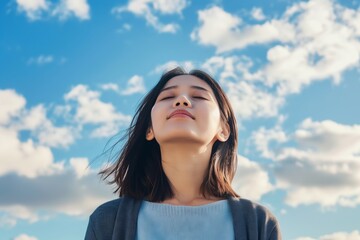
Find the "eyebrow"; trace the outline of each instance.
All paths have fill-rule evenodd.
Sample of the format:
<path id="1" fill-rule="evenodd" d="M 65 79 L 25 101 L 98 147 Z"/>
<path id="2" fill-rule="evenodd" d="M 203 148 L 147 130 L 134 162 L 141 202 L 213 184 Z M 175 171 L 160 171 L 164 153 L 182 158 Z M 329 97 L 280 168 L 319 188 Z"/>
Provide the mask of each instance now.
<path id="1" fill-rule="evenodd" d="M 200 86 L 199 86 L 194 85 L 190 86 L 190 88 L 197 89 L 202 91 L 209 92 L 209 90 L 207 90 L 207 89 Z M 160 93 L 164 91 L 178 88 L 178 86 L 176 85 L 172 86 L 170 86 L 162 89 L 160 92 Z"/>

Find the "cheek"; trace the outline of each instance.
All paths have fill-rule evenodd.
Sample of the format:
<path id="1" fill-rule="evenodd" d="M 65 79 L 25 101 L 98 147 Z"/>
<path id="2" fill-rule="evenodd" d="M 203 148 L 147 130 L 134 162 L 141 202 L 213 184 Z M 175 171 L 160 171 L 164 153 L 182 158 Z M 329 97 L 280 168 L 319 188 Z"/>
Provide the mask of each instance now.
<path id="1" fill-rule="evenodd" d="M 161 122 L 161 108 L 160 108 L 157 106 L 153 106 L 152 110 L 151 111 L 151 118 L 152 126 L 155 132 L 158 128 L 158 126 Z"/>
<path id="2" fill-rule="evenodd" d="M 209 131 L 211 127 L 211 129 L 218 128 L 220 125 L 220 110 L 217 108 L 211 108 L 207 109 L 203 109 L 203 113 L 202 111 L 203 116 L 207 116 L 206 119 L 206 123 L 208 124 L 201 123 L 201 126 L 204 128 L 209 128 Z"/>

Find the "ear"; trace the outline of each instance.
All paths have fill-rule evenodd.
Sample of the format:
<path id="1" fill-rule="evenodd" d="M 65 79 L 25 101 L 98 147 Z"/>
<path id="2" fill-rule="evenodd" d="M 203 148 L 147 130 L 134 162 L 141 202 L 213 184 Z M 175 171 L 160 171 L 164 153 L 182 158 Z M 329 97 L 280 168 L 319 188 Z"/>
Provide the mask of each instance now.
<path id="1" fill-rule="evenodd" d="M 228 139 L 230 135 L 230 129 L 228 124 L 227 123 L 223 123 L 218 133 L 217 134 L 217 139 L 222 142 L 226 142 Z"/>
<path id="2" fill-rule="evenodd" d="M 146 138 L 149 142 L 150 141 L 154 139 L 154 134 L 152 128 L 153 127 L 149 127 L 146 134 Z"/>

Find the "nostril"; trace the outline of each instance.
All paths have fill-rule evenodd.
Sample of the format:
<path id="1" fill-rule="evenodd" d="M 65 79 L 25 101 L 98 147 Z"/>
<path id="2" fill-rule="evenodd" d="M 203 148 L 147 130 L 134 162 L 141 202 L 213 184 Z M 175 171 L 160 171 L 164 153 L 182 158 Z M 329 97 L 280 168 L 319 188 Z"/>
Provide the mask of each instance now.
<path id="1" fill-rule="evenodd" d="M 177 101 L 176 106 L 179 106 L 181 104 L 178 102 Z"/>
<path id="2" fill-rule="evenodd" d="M 188 103 L 186 102 L 183 103 L 185 104 L 183 105 L 188 106 Z"/>

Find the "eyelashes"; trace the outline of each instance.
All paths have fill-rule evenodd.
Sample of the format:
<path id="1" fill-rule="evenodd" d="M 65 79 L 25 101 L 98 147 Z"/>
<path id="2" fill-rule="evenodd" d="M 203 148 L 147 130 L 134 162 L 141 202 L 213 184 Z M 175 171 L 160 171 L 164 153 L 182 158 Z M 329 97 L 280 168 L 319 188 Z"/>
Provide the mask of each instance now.
<path id="1" fill-rule="evenodd" d="M 165 97 L 159 100 L 161 101 L 175 98 L 175 96 L 168 96 L 166 97 Z M 207 99 L 201 96 L 194 96 L 191 98 L 196 99 L 207 100 Z"/>

